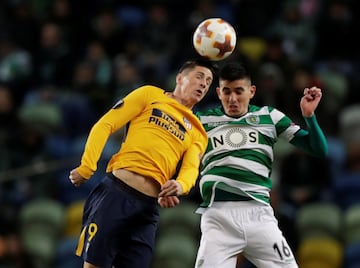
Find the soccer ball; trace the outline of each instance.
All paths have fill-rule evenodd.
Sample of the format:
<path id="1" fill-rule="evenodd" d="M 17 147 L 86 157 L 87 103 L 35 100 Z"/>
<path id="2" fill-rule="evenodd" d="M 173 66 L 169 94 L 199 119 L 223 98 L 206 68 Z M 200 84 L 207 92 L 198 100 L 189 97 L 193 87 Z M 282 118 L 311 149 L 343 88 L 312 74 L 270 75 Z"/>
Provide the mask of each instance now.
<path id="1" fill-rule="evenodd" d="M 220 18 L 210 18 L 201 22 L 197 27 L 193 35 L 193 44 L 195 49 L 201 56 L 210 60 L 217 61 L 222 60 L 226 58 L 231 55 L 235 48 L 237 36 L 235 31 L 232 25 L 226 21 Z"/>

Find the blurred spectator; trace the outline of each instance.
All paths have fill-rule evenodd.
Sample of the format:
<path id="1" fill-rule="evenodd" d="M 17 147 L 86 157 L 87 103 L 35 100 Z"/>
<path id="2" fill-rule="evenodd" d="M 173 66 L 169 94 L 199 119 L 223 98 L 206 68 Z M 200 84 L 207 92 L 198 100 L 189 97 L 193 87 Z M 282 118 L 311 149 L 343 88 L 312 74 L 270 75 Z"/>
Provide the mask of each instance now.
<path id="1" fill-rule="evenodd" d="M 234 16 L 235 24 L 238 34 L 240 38 L 246 36 L 255 36 L 264 37 L 265 31 L 269 24 L 273 22 L 280 13 L 284 1 L 276 0 L 269 1 L 267 0 L 243 0 L 239 1 L 228 1 L 231 3 L 233 12 L 237 16 Z M 256 20 L 252 19 L 256 17 Z M 251 21 L 251 23 L 248 22 Z"/>
<path id="2" fill-rule="evenodd" d="M 289 80 L 287 82 L 287 88 L 283 92 L 285 100 L 282 105 L 289 115 L 292 119 L 301 122 L 301 120 L 298 120 L 301 116 L 300 112 L 298 108 L 297 103 L 303 94 L 304 88 L 313 86 L 317 86 L 323 89 L 323 86 L 314 72 L 313 68 L 309 65 L 298 65 L 293 71 L 290 76 L 287 76 Z M 322 112 L 322 101 L 317 110 L 317 116 Z M 323 127 L 326 134 L 327 132 L 326 124 L 321 123 L 321 117 L 319 121 Z M 326 89 L 323 90 L 325 91 L 324 95 L 326 95 Z"/>
<path id="3" fill-rule="evenodd" d="M 360 188 L 360 141 L 354 141 L 345 146 L 345 157 L 342 162 L 338 163 L 334 161 L 332 163 L 333 177 L 333 183 L 332 185 L 333 189 L 334 200 L 344 211 L 351 206 L 355 204 L 360 203 L 360 198 L 359 194 Z"/>
<path id="4" fill-rule="evenodd" d="M 8 20 L 5 25 L 8 30 L 12 35 L 13 42 L 17 44 L 19 48 L 23 49 L 29 52 L 35 50 L 37 46 L 37 36 L 38 32 L 39 22 L 35 16 L 32 9 L 30 4 L 26 1 L 13 1 L 9 9 Z"/>
<path id="5" fill-rule="evenodd" d="M 6 151 L 11 150 L 11 146 L 13 146 L 15 141 L 19 138 L 19 127 L 21 123 L 17 113 L 17 105 L 14 99 L 13 93 L 8 85 L 4 84 L 0 84 L 0 123 L 1 127 L 0 132 L 0 147 L 1 152 L 0 170 L 5 170 L 8 168 L 7 164 L 8 160 Z"/>
<path id="6" fill-rule="evenodd" d="M 17 46 L 17 45 L 13 40 L 11 34 L 5 32 L 5 33 L 0 34 L 0 82 L 6 82 L 12 86 L 13 93 L 15 98 L 17 102 L 22 102 L 22 96 L 26 93 L 32 71 L 32 59 L 30 54 L 25 50 Z"/>
<path id="7" fill-rule="evenodd" d="M 315 55 L 317 60 L 332 59 L 338 59 L 351 60 L 355 56 L 354 53 L 359 47 L 359 43 L 358 38 L 353 37 L 357 35 L 359 27 L 359 21 L 355 12 L 358 12 L 357 1 L 352 1 L 334 0 L 332 1 L 324 1 L 323 6 L 323 11 L 315 30 L 318 36 L 317 47 Z"/>
<path id="8" fill-rule="evenodd" d="M 271 63 L 277 65 L 278 68 L 280 68 L 285 77 L 284 77 L 286 81 L 285 80 L 286 83 L 290 82 L 288 81 L 293 73 L 293 72 L 297 65 L 292 62 L 287 55 L 287 54 L 282 44 L 282 37 L 280 36 L 274 35 L 272 36 L 267 36 L 265 39 L 266 44 L 264 53 L 260 61 L 262 64 Z"/>
<path id="9" fill-rule="evenodd" d="M 179 61 L 198 56 L 192 46 L 192 35 L 197 24 L 206 18 L 221 17 L 233 24 L 238 34 L 238 47 L 227 60 L 242 61 L 253 70 L 258 87 L 255 103 L 274 106 L 287 113 L 294 120 L 301 118 L 297 105 L 304 87 L 315 85 L 323 88 L 323 99 L 316 115 L 329 141 L 329 163 L 306 157 L 287 148 L 277 147 L 281 151 L 278 164 L 274 166 L 272 178 L 274 182 L 273 203 L 283 228 L 293 240 L 288 242 L 295 244 L 297 238 L 291 231 L 292 218 L 302 204 L 327 196 L 329 186 L 331 197 L 343 208 L 354 202 L 360 203 L 358 196 L 360 187 L 358 165 L 359 151 L 357 111 L 348 113 L 349 104 L 360 104 L 359 59 L 357 33 L 360 23 L 359 10 L 360 2 L 352 0 L 288 0 L 284 1 L 250 0 L 200 0 L 184 3 L 179 0 L 168 1 L 92 0 L 55 0 L 47 1 L 1 0 L 0 6 L 0 144 L 0 267 L 31 268 L 17 243 L 17 211 L 23 204 L 33 198 L 46 195 L 67 204 L 85 197 L 96 179 L 81 190 L 73 187 L 67 180 L 68 164 L 74 157 L 78 158 L 89 129 L 97 117 L 111 106 L 112 102 L 143 83 L 169 84 L 177 69 Z M 213 89 L 196 109 L 217 105 L 218 99 Z M 121 132 L 104 152 L 100 165 L 104 165 L 122 136 Z M 243 39 L 250 53 L 258 53 L 254 59 L 239 48 Z M 347 124 L 350 115 L 353 124 Z"/>
<path id="10" fill-rule="evenodd" d="M 145 42 L 142 43 L 139 65 L 144 80 L 148 83 L 152 81 L 159 86 L 162 86 L 164 76 L 168 73 L 171 65 L 171 58 L 175 50 L 177 40 L 176 33 L 172 29 L 171 19 L 169 16 L 169 12 L 168 7 L 162 4 L 156 4 L 151 6 L 150 6 L 147 12 L 146 27 L 144 27 L 141 36 Z"/>
<path id="11" fill-rule="evenodd" d="M 62 130 L 63 126 L 63 120 L 62 116 L 61 111 L 57 102 L 56 95 L 56 88 L 51 86 L 44 86 L 37 89 L 31 90 L 26 95 L 23 103 L 19 109 L 19 116 L 21 120 L 43 134 L 45 136 L 51 135 L 58 132 Z"/>
<path id="12" fill-rule="evenodd" d="M 299 3 L 299 9 L 304 19 L 309 20 L 311 21 L 314 26 L 318 21 L 320 15 L 323 2 L 322 0 L 300 0 Z"/>
<path id="13" fill-rule="evenodd" d="M 91 106 L 91 110 L 95 113 L 97 117 L 101 116 L 110 106 L 112 103 L 112 96 L 109 88 L 104 86 L 97 80 L 100 70 L 98 69 L 99 65 L 93 62 L 86 59 L 76 63 L 73 70 L 72 79 L 69 89 L 72 92 L 86 98 Z M 106 66 L 107 69 L 110 66 Z"/>
<path id="14" fill-rule="evenodd" d="M 8 142 L 1 146 L 2 152 L 1 157 L 6 159 L 2 163 L 6 163 L 6 169 L 2 171 L 0 178 L 0 195 L 5 203 L 20 205 L 37 196 L 53 196 L 54 192 L 54 185 L 51 180 L 51 173 L 48 169 L 48 161 L 54 160 L 54 157 L 45 145 L 46 138 L 61 127 L 62 120 L 59 108 L 53 103 L 51 103 L 51 92 L 45 90 L 37 96 L 28 94 L 24 99 L 24 103 L 15 110 L 10 109 L 6 115 L 13 119 L 10 125 L 8 122 L 8 134 L 12 135 L 8 138 Z M 1 96 L 6 98 L 6 93 Z M 2 99 L 4 105 L 6 99 Z"/>
<path id="15" fill-rule="evenodd" d="M 279 36 L 282 40 L 282 45 L 285 52 L 291 61 L 297 64 L 308 64 L 312 59 L 316 44 L 316 37 L 315 32 L 310 22 L 304 19 L 300 11 L 298 1 L 294 0 L 288 0 L 283 2 L 282 12 L 279 17 L 274 19 L 267 28 L 266 33 L 267 36 Z"/>
<path id="16" fill-rule="evenodd" d="M 341 62 L 334 60 L 322 63 L 315 66 L 315 72 L 326 93 L 323 99 L 322 109 L 321 110 L 323 114 L 321 116 L 325 117 L 326 116 L 333 119 L 323 123 L 325 123 L 328 127 L 327 128 L 329 134 L 336 134 L 339 113 L 344 106 L 349 92 L 349 80 L 346 73 L 350 71 L 346 71 L 342 69 L 343 64 Z"/>
<path id="17" fill-rule="evenodd" d="M 88 40 L 99 40 L 103 45 L 106 53 L 109 57 L 113 57 L 117 54 L 123 51 L 124 38 L 123 34 L 123 30 L 115 15 L 115 11 L 110 9 L 104 8 L 98 11 L 98 12 L 92 20 L 90 26 L 90 35 Z"/>
<path id="18" fill-rule="evenodd" d="M 48 196 L 54 197 L 55 186 L 51 180 L 52 177 L 51 172 L 48 172 L 47 167 L 47 163 L 53 159 L 44 146 L 44 134 L 38 129 L 34 128 L 30 125 L 26 125 L 21 130 L 21 134 L 20 138 L 14 146 L 12 146 L 10 154 L 8 155 L 10 164 L 9 169 L 1 174 L 0 179 L 1 185 L 0 196 L 2 196 L 3 202 L 20 206 L 29 200 L 38 196 Z"/>
<path id="19" fill-rule="evenodd" d="M 98 84 L 102 86 L 108 86 L 110 82 L 112 73 L 112 64 L 111 60 L 106 53 L 106 52 L 101 42 L 97 40 L 96 40 L 89 42 L 86 52 L 85 59 L 91 63 L 95 68 L 95 79 Z"/>
<path id="20" fill-rule="evenodd" d="M 24 251 L 21 245 L 19 234 L 18 221 L 17 216 L 18 212 L 18 208 L 11 206 L 13 204 L 3 203 L 0 206 L 0 267 L 9 268 L 36 268 L 31 265 L 30 259 Z"/>
<path id="21" fill-rule="evenodd" d="M 34 83 L 37 85 L 43 85 L 47 84 L 62 85 L 69 83 L 71 75 L 71 72 L 74 61 L 74 57 L 71 53 L 71 49 L 62 35 L 62 30 L 59 25 L 51 22 L 45 22 L 41 28 L 39 44 L 38 49 L 34 53 Z"/>
<path id="22" fill-rule="evenodd" d="M 121 5 L 119 6 L 116 14 L 120 24 L 124 27 L 123 28 L 124 33 L 128 39 L 139 38 L 141 38 L 140 33 L 141 35 L 141 30 L 144 26 L 145 28 L 146 15 L 146 11 L 145 9 L 135 5 L 134 4 L 128 5 L 124 4 L 126 5 Z"/>
<path id="23" fill-rule="evenodd" d="M 72 49 L 77 47 L 78 43 L 82 43 L 78 35 L 82 29 L 83 26 L 82 21 L 73 14 L 73 10 L 72 5 L 69 0 L 53 0 L 49 2 L 52 4 L 50 5 L 46 20 L 52 22 L 60 27 L 62 33 L 61 33 L 65 43 L 67 43 Z"/>
<path id="24" fill-rule="evenodd" d="M 188 19 L 189 27 L 194 30 L 196 26 L 202 21 L 208 18 L 217 17 L 218 17 L 216 1 L 206 0 L 200 0 L 195 2 L 194 3 L 192 10 L 190 11 L 190 15 Z"/>
<path id="25" fill-rule="evenodd" d="M 126 59 L 124 59 L 119 56 L 115 59 L 114 68 L 114 80 L 112 85 L 114 93 L 116 99 L 122 98 L 132 91 L 133 89 L 138 87 L 144 84 L 138 69 L 136 65 L 132 62 Z"/>
<path id="26" fill-rule="evenodd" d="M 281 110 L 285 109 L 284 108 L 283 104 L 285 100 L 283 91 L 287 90 L 285 87 L 285 76 L 280 67 L 273 63 L 263 63 L 258 69 L 257 77 L 256 78 L 257 82 L 256 83 L 259 89 L 257 93 L 255 98 L 257 105 L 267 105 L 275 107 Z"/>
<path id="27" fill-rule="evenodd" d="M 295 227 L 296 212 L 301 207 L 309 203 L 323 201 L 331 201 L 331 188 L 332 178 L 329 159 L 325 158 L 319 158 L 306 155 L 306 154 L 296 149 L 282 159 L 279 174 L 279 187 L 278 192 L 280 200 L 280 205 L 276 210 L 278 214 L 279 220 L 282 226 L 283 230 L 290 239 L 293 248 L 297 248 L 298 239 Z"/>

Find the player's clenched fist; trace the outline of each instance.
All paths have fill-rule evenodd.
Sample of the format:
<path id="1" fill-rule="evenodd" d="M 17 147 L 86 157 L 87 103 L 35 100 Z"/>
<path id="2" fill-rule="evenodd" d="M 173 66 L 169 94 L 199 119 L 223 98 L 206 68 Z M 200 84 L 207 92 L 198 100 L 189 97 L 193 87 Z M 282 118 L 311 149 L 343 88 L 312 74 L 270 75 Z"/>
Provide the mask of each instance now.
<path id="1" fill-rule="evenodd" d="M 72 184 L 77 187 L 86 182 L 86 179 L 81 176 L 76 169 L 74 169 L 70 171 L 70 173 L 69 178 Z"/>

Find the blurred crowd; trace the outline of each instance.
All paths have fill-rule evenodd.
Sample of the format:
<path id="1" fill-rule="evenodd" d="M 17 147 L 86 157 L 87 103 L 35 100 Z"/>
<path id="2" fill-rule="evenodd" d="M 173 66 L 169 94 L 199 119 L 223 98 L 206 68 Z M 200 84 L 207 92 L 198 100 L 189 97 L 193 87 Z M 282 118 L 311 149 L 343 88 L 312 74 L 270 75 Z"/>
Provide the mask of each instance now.
<path id="1" fill-rule="evenodd" d="M 133 1 L 98 0 L 1 0 L 0 5 L 0 240 L 0 268 L 41 267 L 32 260 L 33 256 L 21 241 L 28 223 L 24 226 L 26 205 L 41 198 L 55 201 L 63 211 L 62 226 L 68 228 L 66 234 L 62 229 L 57 241 L 77 237 L 79 222 L 74 223 L 75 231 L 70 231 L 74 205 L 84 200 L 90 189 L 104 174 L 107 160 L 119 146 L 123 135 L 121 131 L 112 137 L 105 149 L 94 177 L 82 187 L 74 188 L 68 181 L 69 170 L 78 164 L 88 132 L 97 119 L 118 100 L 137 87 L 149 83 L 172 90 L 173 77 L 184 60 L 197 56 L 192 45 L 192 35 L 198 23 L 209 17 L 220 17 L 233 24 L 238 36 L 236 51 L 227 59 L 242 61 L 251 72 L 257 91 L 253 104 L 274 106 L 288 115 L 299 124 L 303 124 L 299 103 L 304 88 L 315 85 L 323 89 L 323 98 L 316 115 L 329 143 L 329 156 L 324 159 L 310 157 L 280 142 L 276 150 L 276 164 L 272 175 L 274 182 L 273 205 L 283 229 L 296 252 L 299 236 L 294 227 L 298 209 L 311 202 L 332 202 L 344 211 L 354 204 L 360 203 L 360 76 L 360 60 L 358 35 L 360 24 L 360 2 L 355 0 L 213 0 L 182 1 L 178 0 Z M 195 109 L 202 109 L 219 104 L 213 90 Z M 55 253 L 50 267 L 72 267 L 68 264 L 56 263 Z M 82 220 L 78 209 L 77 219 Z"/>

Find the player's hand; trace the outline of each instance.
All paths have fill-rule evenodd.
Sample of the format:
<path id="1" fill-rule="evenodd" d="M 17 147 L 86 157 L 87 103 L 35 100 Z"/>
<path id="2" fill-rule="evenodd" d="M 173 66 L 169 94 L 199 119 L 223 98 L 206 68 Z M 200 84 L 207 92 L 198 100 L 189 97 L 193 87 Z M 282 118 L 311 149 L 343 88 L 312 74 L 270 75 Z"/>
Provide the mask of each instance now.
<path id="1" fill-rule="evenodd" d="M 175 180 L 169 180 L 163 184 L 161 188 L 161 190 L 158 196 L 158 197 L 173 196 L 178 196 L 182 195 L 183 191 L 181 184 Z"/>
<path id="2" fill-rule="evenodd" d="M 78 187 L 87 181 L 85 178 L 84 178 L 78 173 L 77 169 L 74 169 L 70 171 L 70 173 L 69 178 L 71 182 L 74 186 Z"/>
<path id="3" fill-rule="evenodd" d="M 309 88 L 305 88 L 303 97 L 301 98 L 300 105 L 303 117 L 311 117 L 314 113 L 319 103 L 322 96 L 322 92 L 320 88 L 316 87 L 313 87 Z"/>
<path id="4" fill-rule="evenodd" d="M 179 198 L 176 196 L 168 196 L 164 197 L 160 197 L 158 198 L 158 202 L 161 208 L 171 208 L 177 206 L 180 202 Z"/>

